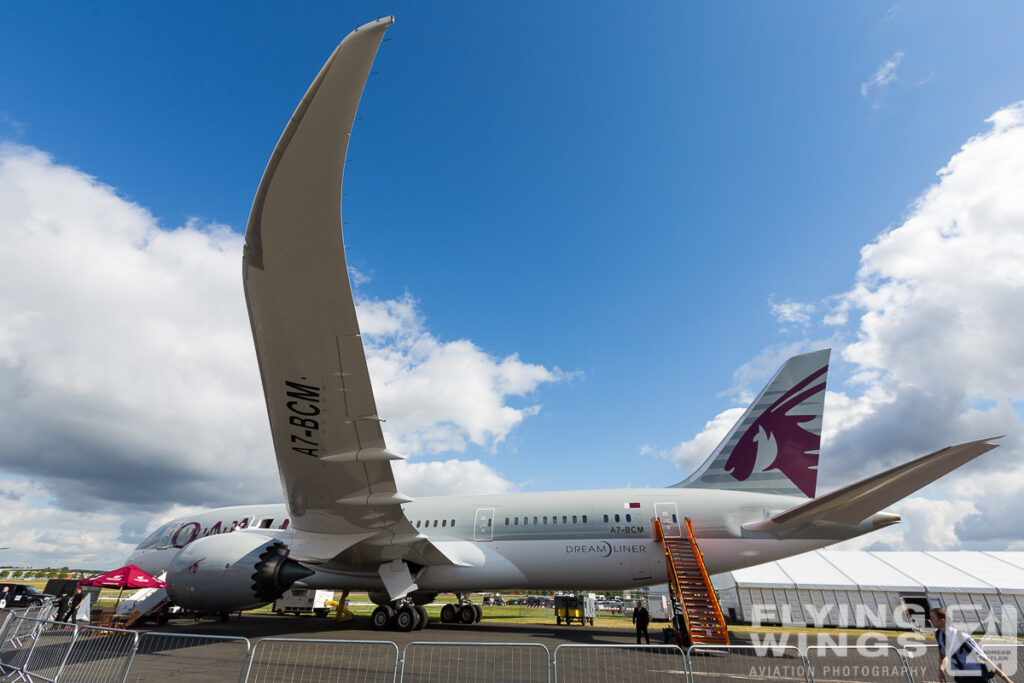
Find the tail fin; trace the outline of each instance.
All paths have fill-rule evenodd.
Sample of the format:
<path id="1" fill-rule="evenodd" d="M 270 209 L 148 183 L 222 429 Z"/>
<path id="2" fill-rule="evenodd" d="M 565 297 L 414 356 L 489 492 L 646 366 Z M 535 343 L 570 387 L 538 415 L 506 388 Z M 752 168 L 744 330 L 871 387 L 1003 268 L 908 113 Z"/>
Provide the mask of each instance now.
<path id="1" fill-rule="evenodd" d="M 825 349 L 790 358 L 778 371 L 700 468 L 674 487 L 714 488 L 813 497 L 815 493 L 826 382 L 830 350 Z"/>

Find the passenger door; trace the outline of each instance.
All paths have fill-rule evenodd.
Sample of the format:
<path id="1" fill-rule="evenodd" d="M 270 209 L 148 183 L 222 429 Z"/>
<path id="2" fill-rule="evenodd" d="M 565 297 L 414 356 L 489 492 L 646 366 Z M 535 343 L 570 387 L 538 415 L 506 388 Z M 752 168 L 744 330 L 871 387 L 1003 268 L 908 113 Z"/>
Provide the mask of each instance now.
<path id="1" fill-rule="evenodd" d="M 474 541 L 493 541 L 493 525 L 495 508 L 478 508 L 475 515 L 474 530 Z"/>
<path id="2" fill-rule="evenodd" d="M 678 516 L 677 507 L 675 503 L 655 503 L 655 516 L 661 524 L 662 532 L 665 538 L 682 538 L 682 530 Z"/>

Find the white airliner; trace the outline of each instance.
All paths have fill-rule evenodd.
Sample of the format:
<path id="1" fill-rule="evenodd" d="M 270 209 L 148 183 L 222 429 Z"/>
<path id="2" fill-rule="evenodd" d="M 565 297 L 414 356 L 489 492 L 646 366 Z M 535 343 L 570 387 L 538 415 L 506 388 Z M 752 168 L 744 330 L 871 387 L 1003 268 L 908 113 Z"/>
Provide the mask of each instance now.
<path id="1" fill-rule="evenodd" d="M 652 519 L 659 518 L 667 536 L 680 535 L 683 518 L 690 518 L 709 573 L 723 572 L 805 552 L 897 523 L 900 516 L 881 510 L 996 446 L 986 439 L 949 447 L 815 499 L 828 350 L 799 355 L 786 362 L 703 465 L 687 479 L 668 488 L 571 491 L 410 499 L 397 491 L 391 463 L 401 458 L 386 448 L 373 395 L 345 261 L 340 218 L 341 186 L 348 142 L 362 89 L 390 18 L 362 25 L 341 42 L 304 96 L 276 146 L 258 190 L 247 229 L 243 261 L 244 285 L 286 504 L 220 508 L 167 523 L 144 541 L 128 560 L 153 573 L 167 572 L 168 594 L 179 606 L 208 612 L 227 612 L 267 604 L 292 586 L 366 590 L 379 606 L 372 619 L 376 628 L 414 628 L 424 605 L 440 594 L 511 588 L 606 589 L 665 583 L 665 555 L 652 534 Z M 468 605 L 451 604 L 444 609 L 469 622 L 479 618 Z"/>

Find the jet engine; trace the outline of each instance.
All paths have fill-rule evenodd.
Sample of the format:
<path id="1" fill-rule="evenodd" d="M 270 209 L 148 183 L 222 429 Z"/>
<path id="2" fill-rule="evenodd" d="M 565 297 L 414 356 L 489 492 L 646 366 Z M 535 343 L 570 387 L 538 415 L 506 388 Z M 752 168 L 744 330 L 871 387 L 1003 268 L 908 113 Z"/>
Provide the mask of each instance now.
<path id="1" fill-rule="evenodd" d="M 224 612 L 255 608 L 276 600 L 295 582 L 315 573 L 298 562 L 288 558 L 288 547 L 283 543 L 267 535 L 236 532 L 199 539 L 186 546 L 177 554 L 167 574 L 167 593 L 173 601 L 184 608 L 207 612 Z"/>

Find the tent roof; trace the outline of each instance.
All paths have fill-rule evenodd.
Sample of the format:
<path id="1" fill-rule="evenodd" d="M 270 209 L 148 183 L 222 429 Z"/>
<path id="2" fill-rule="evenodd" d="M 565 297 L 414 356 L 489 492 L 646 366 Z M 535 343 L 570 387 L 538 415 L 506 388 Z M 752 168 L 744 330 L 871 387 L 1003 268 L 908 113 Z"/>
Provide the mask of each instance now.
<path id="1" fill-rule="evenodd" d="M 990 593 L 1024 593 L 1024 552 L 991 552 L 969 551 L 941 552 L 907 551 L 849 551 L 819 550 L 735 571 L 718 577 L 715 584 L 724 587 L 732 585 L 767 588 L 816 588 L 846 590 L 873 590 Z"/>

